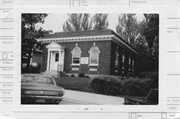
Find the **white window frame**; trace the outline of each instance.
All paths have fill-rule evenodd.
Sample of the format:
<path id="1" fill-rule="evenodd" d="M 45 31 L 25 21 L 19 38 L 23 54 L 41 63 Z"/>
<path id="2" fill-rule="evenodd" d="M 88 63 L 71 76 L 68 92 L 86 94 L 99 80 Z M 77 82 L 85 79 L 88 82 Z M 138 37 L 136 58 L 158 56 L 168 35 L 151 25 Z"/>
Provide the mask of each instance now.
<path id="1" fill-rule="evenodd" d="M 98 47 L 96 46 L 94 46 L 90 49 L 89 54 L 90 54 L 89 57 L 89 66 L 99 66 L 99 55 L 100 51 Z M 97 64 L 91 63 L 91 59 L 92 55 L 91 52 L 93 48 L 96 48 L 98 50 L 97 54 L 98 52 L 97 57 Z"/>
<path id="2" fill-rule="evenodd" d="M 115 67 L 117 67 L 118 69 L 119 65 L 119 56 L 118 45 L 115 53 Z"/>
<path id="3" fill-rule="evenodd" d="M 132 59 L 132 71 L 134 71 L 134 59 Z"/>
<path id="4" fill-rule="evenodd" d="M 60 56 L 59 52 L 56 52 L 54 55 L 56 56 L 54 57 L 55 59 L 54 58 L 55 62 L 59 62 L 59 54 Z M 57 55 L 58 53 L 58 57 L 56 57 Z"/>
<path id="5" fill-rule="evenodd" d="M 72 51 L 71 54 L 72 52 L 72 64 L 70 65 L 74 65 L 75 67 L 75 65 L 79 66 L 80 65 L 81 55 L 82 52 L 80 47 L 76 46 Z M 79 63 L 75 63 L 73 62 L 74 60 L 74 53 L 77 48 L 78 48 L 79 51 L 80 49 L 79 58 Z"/>
<path id="6" fill-rule="evenodd" d="M 129 70 L 131 70 L 131 57 L 129 55 Z"/>
<path id="7" fill-rule="evenodd" d="M 125 66 L 125 54 L 123 50 L 122 59 L 122 64 L 123 62 L 122 67 L 124 70 Z"/>

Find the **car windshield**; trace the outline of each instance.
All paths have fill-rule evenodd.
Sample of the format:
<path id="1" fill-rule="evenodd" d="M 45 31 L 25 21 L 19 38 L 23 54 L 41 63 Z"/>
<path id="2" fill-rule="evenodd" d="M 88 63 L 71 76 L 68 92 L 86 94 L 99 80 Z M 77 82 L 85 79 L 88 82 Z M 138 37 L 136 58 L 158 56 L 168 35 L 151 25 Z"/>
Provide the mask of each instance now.
<path id="1" fill-rule="evenodd" d="M 55 85 L 54 80 L 53 82 L 53 78 L 40 76 L 23 76 L 21 82 L 24 83 L 37 83 L 46 84 Z"/>
<path id="2" fill-rule="evenodd" d="M 158 102 L 158 90 L 152 90 L 150 94 L 148 95 L 147 100 L 151 101 Z"/>

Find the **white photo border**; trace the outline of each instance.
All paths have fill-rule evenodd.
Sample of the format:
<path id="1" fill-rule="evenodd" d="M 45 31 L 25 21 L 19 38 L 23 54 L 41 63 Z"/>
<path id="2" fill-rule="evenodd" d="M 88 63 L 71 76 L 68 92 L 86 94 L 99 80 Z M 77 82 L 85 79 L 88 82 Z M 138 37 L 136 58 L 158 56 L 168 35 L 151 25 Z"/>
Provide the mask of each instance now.
<path id="1" fill-rule="evenodd" d="M 30 112 L 34 111 L 57 112 L 91 112 L 99 113 L 100 112 L 118 112 L 116 113 L 125 112 L 166 112 L 166 91 L 167 69 L 167 14 L 166 7 L 111 7 L 73 7 L 75 8 L 69 7 L 62 7 L 46 6 L 48 7 L 42 6 L 35 6 L 37 7 L 32 6 L 22 7 L 18 6 L 14 8 L 15 23 L 14 36 L 15 45 L 14 62 L 14 95 L 13 110 L 16 111 L 26 111 Z M 21 78 L 21 14 L 24 13 L 56 13 L 60 14 L 75 13 L 106 13 L 110 14 L 131 13 L 140 13 L 159 14 L 159 104 L 157 105 L 102 105 L 21 105 L 20 99 L 21 95 L 21 89 L 20 91 L 21 85 L 20 86 Z M 88 108 L 88 110 L 83 110 L 84 108 Z"/>

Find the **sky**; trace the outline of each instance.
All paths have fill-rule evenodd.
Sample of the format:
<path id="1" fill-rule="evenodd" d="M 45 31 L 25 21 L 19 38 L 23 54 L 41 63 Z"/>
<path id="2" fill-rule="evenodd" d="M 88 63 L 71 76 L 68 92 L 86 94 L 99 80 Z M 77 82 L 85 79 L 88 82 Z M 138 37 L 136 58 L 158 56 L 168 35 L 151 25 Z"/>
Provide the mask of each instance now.
<path id="1" fill-rule="evenodd" d="M 44 24 L 39 23 L 35 26 L 37 27 L 41 27 L 45 30 L 51 30 L 54 32 L 52 33 L 59 32 L 63 32 L 63 27 L 62 27 L 64 23 L 68 18 L 68 15 L 66 14 L 48 14 L 48 15 L 45 19 L 45 20 Z M 108 28 L 111 29 L 116 32 L 116 27 L 118 23 L 118 18 L 119 14 L 108 14 L 108 18 L 109 24 Z M 139 21 L 143 20 L 144 16 L 143 18 L 143 14 L 137 14 L 136 17 L 137 15 L 137 20 Z M 90 17 L 93 16 L 92 14 Z"/>

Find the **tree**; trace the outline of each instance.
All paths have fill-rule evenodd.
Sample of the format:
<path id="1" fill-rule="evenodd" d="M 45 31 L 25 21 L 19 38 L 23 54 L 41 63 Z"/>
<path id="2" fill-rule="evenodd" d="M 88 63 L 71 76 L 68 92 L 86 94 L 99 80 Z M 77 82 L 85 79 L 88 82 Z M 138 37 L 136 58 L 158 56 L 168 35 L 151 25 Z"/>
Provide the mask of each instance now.
<path id="1" fill-rule="evenodd" d="M 135 15 L 136 14 L 122 14 L 124 15 L 120 15 L 118 20 L 119 22 L 116 28 L 117 32 L 122 37 L 130 44 L 135 48 L 138 53 L 136 62 L 138 67 L 137 66 L 137 71 L 140 73 L 146 71 L 157 71 L 158 67 L 158 57 L 159 37 L 158 39 L 159 33 L 159 16 L 156 14 L 144 14 L 145 19 L 139 22 L 137 22 Z"/>
<path id="2" fill-rule="evenodd" d="M 89 21 L 90 14 L 68 14 L 68 20 L 66 20 L 66 21 L 63 25 L 63 29 L 65 32 L 72 31 L 78 31 L 87 30 L 91 29 L 91 21 Z"/>
<path id="3" fill-rule="evenodd" d="M 53 31 L 46 31 L 41 28 L 37 29 L 35 26 L 35 24 L 40 23 L 44 23 L 44 20 L 47 16 L 47 14 L 22 14 L 21 21 L 22 19 L 22 58 L 25 57 L 27 57 L 27 66 L 25 67 L 29 68 L 30 64 L 30 60 L 35 47 L 39 46 L 39 45 L 36 39 L 41 38 L 39 37 L 43 37 L 43 35 L 49 33 Z"/>
<path id="4" fill-rule="evenodd" d="M 107 28 L 109 23 L 108 22 L 108 14 L 96 14 L 91 18 L 90 19 L 90 14 L 68 14 L 68 21 L 67 19 L 63 25 L 63 31 L 67 32 L 72 31 L 77 31 L 92 30 L 103 30 Z"/>
<path id="5" fill-rule="evenodd" d="M 135 17 L 136 14 L 123 14 L 119 15 L 118 21 L 118 25 L 116 26 L 116 30 L 119 35 L 124 38 L 127 43 L 132 44 L 130 43 L 134 42 L 138 35 L 140 35 L 138 29 L 139 25 Z"/>
<path id="6" fill-rule="evenodd" d="M 149 46 L 150 53 L 154 54 L 152 53 L 154 52 L 153 49 L 154 51 L 153 46 L 156 45 L 158 43 L 159 35 L 159 15 L 157 14 L 144 14 L 146 21 L 146 27 L 144 29 L 143 34 L 145 37 Z"/>
<path id="7" fill-rule="evenodd" d="M 92 19 L 93 28 L 91 29 L 96 30 L 102 30 L 107 29 L 108 25 L 109 25 L 108 21 L 107 17 L 108 19 L 108 14 L 95 14 Z"/>
<path id="8" fill-rule="evenodd" d="M 149 47 L 149 52 L 151 56 L 153 65 L 156 66 L 153 68 L 157 70 L 158 68 L 159 47 L 159 15 L 157 14 L 144 14 L 146 21 L 146 26 L 143 31 L 142 33 L 145 37 Z"/>

